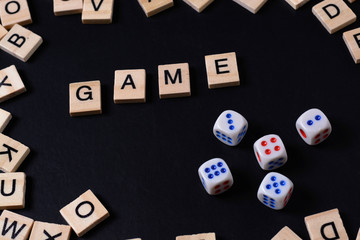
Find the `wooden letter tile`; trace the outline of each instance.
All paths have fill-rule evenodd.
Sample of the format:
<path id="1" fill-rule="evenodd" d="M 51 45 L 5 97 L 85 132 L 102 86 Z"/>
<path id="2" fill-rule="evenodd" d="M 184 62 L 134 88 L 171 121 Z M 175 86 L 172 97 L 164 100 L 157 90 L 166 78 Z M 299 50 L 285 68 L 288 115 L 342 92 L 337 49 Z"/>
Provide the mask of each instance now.
<path id="1" fill-rule="evenodd" d="M 256 14 L 267 1 L 268 0 L 235 0 L 233 1 L 237 3 L 249 11 L 254 14 Z"/>
<path id="2" fill-rule="evenodd" d="M 236 55 L 234 51 L 230 53 L 226 53 L 222 54 L 212 55 L 205 56 L 206 67 L 208 82 L 208 86 L 210 89 L 217 88 L 240 85 L 240 81 L 237 64 Z"/>
<path id="3" fill-rule="evenodd" d="M 76 83 L 72 83 L 69 85 L 70 105 L 70 116 L 82 116 L 87 115 L 102 114 L 101 101 L 101 88 L 100 81 L 95 81 L 81 82 Z"/>
<path id="4" fill-rule="evenodd" d="M 305 217 L 305 223 L 311 240 L 335 239 L 344 240 L 348 240 L 348 236 L 344 227 L 341 217 L 340 217 L 338 209 L 335 209 L 323 212 L 309 216 Z"/>
<path id="5" fill-rule="evenodd" d="M 281 231 L 276 234 L 271 240 L 301 240 L 301 238 L 296 235 L 289 227 L 285 226 L 285 227 L 281 229 Z"/>
<path id="6" fill-rule="evenodd" d="M 0 218 L 0 239 L 3 240 L 26 240 L 29 236 L 34 220 L 27 217 L 11 212 L 7 210 L 4 210 L 1 215 Z"/>
<path id="7" fill-rule="evenodd" d="M 92 192 L 91 190 L 88 190 L 79 197 L 69 204 L 60 210 L 60 212 L 63 217 L 72 228 L 76 234 L 80 237 L 93 228 L 108 217 L 109 217 L 109 213 L 101 203 Z"/>
<path id="8" fill-rule="evenodd" d="M 139 3 L 145 13 L 147 17 L 150 17 L 171 7 L 174 5 L 173 0 L 138 0 Z"/>
<path id="9" fill-rule="evenodd" d="M 110 24 L 112 21 L 114 0 L 84 0 L 82 18 L 82 23 L 85 24 Z"/>
<path id="10" fill-rule="evenodd" d="M 15 66 L 11 64 L 11 66 L 4 69 L 0 70 L 0 102 L 2 102 L 18 95 L 24 92 L 26 92 L 26 89 L 19 75 Z"/>
<path id="11" fill-rule="evenodd" d="M 286 1 L 292 8 L 296 10 L 303 6 L 304 5 L 308 2 L 310 1 L 308 0 L 286 0 Z"/>
<path id="12" fill-rule="evenodd" d="M 6 52 L 21 60 L 25 62 L 29 59 L 42 43 L 43 42 L 42 38 L 38 35 L 23 27 L 17 24 L 12 27 L 12 28 L 5 36 L 0 42 L 0 48 Z"/>
<path id="13" fill-rule="evenodd" d="M 19 172 L 14 173 L 0 173 L 0 210 L 7 209 L 21 209 L 25 207 L 25 202 L 26 180 L 26 174 Z"/>
<path id="14" fill-rule="evenodd" d="M 1 24 L 0 27 L 0 41 L 8 32 Z"/>
<path id="15" fill-rule="evenodd" d="M 182 0 L 198 12 L 200 13 L 201 12 L 215 0 Z"/>
<path id="16" fill-rule="evenodd" d="M 0 133 L 0 170 L 4 171 L 5 172 L 15 172 L 30 152 L 30 149 L 26 146 L 17 141 L 10 138 Z"/>
<path id="17" fill-rule="evenodd" d="M 159 92 L 160 98 L 186 97 L 191 95 L 190 84 L 189 66 L 188 63 L 179 63 L 181 64 L 159 65 L 158 68 Z"/>
<path id="18" fill-rule="evenodd" d="M 2 109 L 0 109 L 0 132 L 4 132 L 3 131 L 10 121 L 12 117 L 11 113 L 6 111 Z M 1 86 L 0 89 L 1 91 Z"/>
<path id="19" fill-rule="evenodd" d="M 357 28 L 343 33 L 343 38 L 353 58 L 355 63 L 360 63 L 360 28 Z"/>
<path id="20" fill-rule="evenodd" d="M 116 104 L 121 103 L 135 103 L 146 102 L 146 71 L 143 69 L 139 69 L 137 70 L 119 70 L 115 71 L 114 92 L 114 101 Z"/>
<path id="21" fill-rule="evenodd" d="M 53 0 L 54 10 L 55 17 L 56 16 L 68 15 L 82 13 L 83 5 L 83 0 Z"/>
<path id="22" fill-rule="evenodd" d="M 0 3 L 0 16 L 2 24 L 5 28 L 9 29 L 16 24 L 22 25 L 26 25 L 32 23 L 32 20 L 28 5 L 27 0 L 1 0 Z"/>
<path id="23" fill-rule="evenodd" d="M 356 21 L 356 16 L 352 10 L 348 7 L 344 1 L 340 0 L 326 0 L 319 3 L 312 8 L 313 13 L 327 30 L 330 34 L 334 33 Z"/>
<path id="24" fill-rule="evenodd" d="M 29 240 L 53 239 L 56 240 L 69 240 L 70 238 L 71 230 L 70 226 L 66 225 L 62 225 L 43 222 L 37 221 L 35 221 L 31 232 Z"/>
<path id="25" fill-rule="evenodd" d="M 215 233 L 204 233 L 202 234 L 186 235 L 181 236 L 177 236 L 176 239 L 177 240 L 216 240 L 216 238 Z"/>

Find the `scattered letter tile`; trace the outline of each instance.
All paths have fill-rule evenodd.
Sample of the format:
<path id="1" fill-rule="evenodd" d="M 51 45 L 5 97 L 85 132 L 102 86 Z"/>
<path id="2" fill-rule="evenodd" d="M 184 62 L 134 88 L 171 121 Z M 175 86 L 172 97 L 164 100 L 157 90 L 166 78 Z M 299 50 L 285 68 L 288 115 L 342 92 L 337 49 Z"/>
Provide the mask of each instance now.
<path id="1" fill-rule="evenodd" d="M 271 240 L 301 240 L 301 238 L 294 233 L 289 227 L 286 226 L 280 230 Z"/>
<path id="2" fill-rule="evenodd" d="M 174 5 L 173 0 L 138 0 L 138 1 L 141 6 L 147 17 L 150 17 L 171 7 Z"/>
<path id="3" fill-rule="evenodd" d="M 108 24 L 112 22 L 113 12 L 113 8 L 114 0 L 84 0 L 82 16 L 82 23 L 85 24 Z"/>
<path id="4" fill-rule="evenodd" d="M 28 5 L 27 0 L 1 0 L 0 3 L 0 16 L 2 24 L 5 28 L 9 29 L 16 24 L 22 25 L 26 25 L 32 23 L 32 20 Z"/>
<path id="5" fill-rule="evenodd" d="M 26 240 L 29 236 L 34 220 L 29 218 L 12 212 L 7 210 L 4 210 L 1 215 L 0 218 L 0 239 L 3 240 Z"/>
<path id="6" fill-rule="evenodd" d="M 188 63 L 180 63 L 180 64 L 158 65 L 158 76 L 159 92 L 160 98 L 186 97 L 191 95 L 190 84 L 189 66 Z"/>
<path id="7" fill-rule="evenodd" d="M 30 149 L 26 146 L 15 140 L 11 139 L 11 138 L 0 133 L 0 170 L 1 170 L 5 172 L 15 172 L 30 152 Z"/>
<path id="8" fill-rule="evenodd" d="M 11 64 L 11 66 L 4 69 L 0 70 L 0 102 L 2 102 L 18 95 L 24 92 L 26 92 L 26 89 L 19 75 L 15 66 Z"/>
<path id="9" fill-rule="evenodd" d="M 74 14 L 82 13 L 83 5 L 83 0 L 53 0 L 54 8 L 54 12 L 55 16 L 69 15 Z"/>
<path id="10" fill-rule="evenodd" d="M 201 12 L 215 0 L 182 0 L 198 12 L 200 13 Z"/>
<path id="11" fill-rule="evenodd" d="M 25 201 L 26 181 L 26 177 L 25 173 L 19 172 L 14 173 L 0 173 L 0 210 L 7 209 L 20 209 L 25 207 Z"/>
<path id="12" fill-rule="evenodd" d="M 180 236 L 178 236 L 177 235 L 176 240 L 216 240 L 215 233 L 205 233 L 201 234 L 187 235 Z"/>
<path id="13" fill-rule="evenodd" d="M 2 109 L 0 109 L 0 132 L 4 132 L 3 131 L 10 121 L 12 117 L 11 113 L 6 111 Z"/>
<path id="14" fill-rule="evenodd" d="M 31 232 L 29 240 L 39 240 L 46 239 L 53 240 L 69 240 L 70 238 L 71 230 L 70 226 L 43 222 L 37 221 L 35 221 Z"/>
<path id="15" fill-rule="evenodd" d="M 1 24 L 0 27 L 0 41 L 8 32 Z"/>
<path id="16" fill-rule="evenodd" d="M 308 0 L 286 0 L 286 1 L 292 8 L 296 10 L 303 6 L 304 5 L 308 2 L 310 1 Z"/>
<path id="17" fill-rule="evenodd" d="M 353 58 L 355 63 L 360 63 L 360 28 L 357 28 L 343 33 L 343 38 Z"/>
<path id="18" fill-rule="evenodd" d="M 267 1 L 268 0 L 235 0 L 233 1 L 237 3 L 249 11 L 254 14 L 256 14 Z"/>
<path id="19" fill-rule="evenodd" d="M 133 103 L 146 102 L 146 71 L 143 69 L 138 69 L 136 70 L 119 70 L 115 71 L 114 92 L 114 101 L 116 104 L 121 103 Z"/>

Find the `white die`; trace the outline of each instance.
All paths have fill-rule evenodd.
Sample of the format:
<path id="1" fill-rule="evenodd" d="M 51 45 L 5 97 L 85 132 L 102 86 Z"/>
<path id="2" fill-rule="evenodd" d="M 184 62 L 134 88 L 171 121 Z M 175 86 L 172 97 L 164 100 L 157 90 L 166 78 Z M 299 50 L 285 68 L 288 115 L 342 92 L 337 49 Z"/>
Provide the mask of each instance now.
<path id="1" fill-rule="evenodd" d="M 234 146 L 238 145 L 245 135 L 248 128 L 248 123 L 246 119 L 240 114 L 232 110 L 227 110 L 222 112 L 216 121 L 213 128 L 213 132 L 216 137 L 222 142 L 230 146 Z"/>
<path id="2" fill-rule="evenodd" d="M 292 194 L 294 187 L 292 181 L 285 176 L 281 174 L 274 172 L 269 172 L 265 177 L 260 185 L 258 191 L 257 196 L 260 202 L 272 209 L 279 210 L 285 207 L 289 200 Z"/>
<path id="3" fill-rule="evenodd" d="M 284 145 L 280 137 L 274 134 L 270 134 L 262 137 L 255 142 L 253 146 L 255 155 L 261 168 L 265 170 L 272 170 L 280 167 L 284 165 L 287 161 L 287 153 Z"/>
<path id="4" fill-rule="evenodd" d="M 200 179 L 204 187 L 208 194 L 212 195 L 216 195 L 224 192 L 230 188 L 233 184 L 233 179 L 232 175 L 228 166 L 224 160 L 220 158 L 214 158 L 209 160 L 204 163 L 199 167 L 198 172 Z"/>
<path id="5" fill-rule="evenodd" d="M 330 134 L 332 130 L 331 124 L 325 114 L 320 110 L 315 108 L 309 110 L 305 112 L 297 119 L 296 124 L 296 128 L 298 132 L 301 137 L 307 144 L 312 145 L 316 145 L 320 143 L 326 139 Z"/>

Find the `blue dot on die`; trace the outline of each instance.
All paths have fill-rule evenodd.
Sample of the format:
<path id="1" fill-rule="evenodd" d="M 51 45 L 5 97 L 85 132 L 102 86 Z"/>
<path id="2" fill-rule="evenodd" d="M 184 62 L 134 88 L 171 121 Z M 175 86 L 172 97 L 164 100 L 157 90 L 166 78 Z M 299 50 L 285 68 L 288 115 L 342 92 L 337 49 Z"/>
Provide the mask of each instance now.
<path id="1" fill-rule="evenodd" d="M 229 119 L 231 120 L 228 120 L 228 123 L 231 124 L 233 123 L 233 120 Z"/>
<path id="2" fill-rule="evenodd" d="M 222 167 L 223 165 L 223 163 L 222 162 L 218 162 L 217 165 L 218 167 Z"/>
<path id="3" fill-rule="evenodd" d="M 276 186 L 277 188 L 279 184 L 276 182 L 272 185 L 276 188 Z"/>
<path id="4" fill-rule="evenodd" d="M 276 189 L 275 192 L 276 194 L 280 194 L 281 192 L 281 190 L 280 189 Z"/>
<path id="5" fill-rule="evenodd" d="M 307 123 L 309 126 L 313 125 L 313 121 L 312 120 L 308 120 Z"/>
<path id="6" fill-rule="evenodd" d="M 271 179 L 272 181 L 276 181 L 276 177 L 274 176 L 272 176 Z"/>
<path id="7" fill-rule="evenodd" d="M 271 185 L 269 184 L 267 184 L 266 187 L 267 189 L 271 189 Z"/>
<path id="8" fill-rule="evenodd" d="M 210 172 L 210 168 L 205 168 L 205 172 L 208 173 Z"/>
<path id="9" fill-rule="evenodd" d="M 213 174 L 209 174 L 208 177 L 210 179 L 211 179 L 215 176 Z"/>
<path id="10" fill-rule="evenodd" d="M 226 171 L 225 167 L 224 169 L 223 167 L 221 170 L 222 173 L 225 173 Z"/>
<path id="11" fill-rule="evenodd" d="M 321 116 L 320 115 L 316 115 L 315 118 L 317 121 L 321 120 Z"/>
<path id="12" fill-rule="evenodd" d="M 217 177 L 218 175 L 219 177 L 220 173 L 219 171 L 215 171 L 214 175 L 215 174 Z"/>
<path id="13" fill-rule="evenodd" d="M 212 165 L 211 168 L 211 169 L 215 170 L 217 168 L 216 165 Z"/>
<path id="14" fill-rule="evenodd" d="M 232 130 L 234 130 L 235 127 L 232 125 L 230 125 L 229 129 Z"/>
<path id="15" fill-rule="evenodd" d="M 281 186 L 285 186 L 286 184 L 286 182 L 285 181 L 281 181 L 280 184 Z"/>
<path id="16" fill-rule="evenodd" d="M 229 113 L 227 114 L 226 115 L 227 118 L 231 118 L 233 116 Z"/>

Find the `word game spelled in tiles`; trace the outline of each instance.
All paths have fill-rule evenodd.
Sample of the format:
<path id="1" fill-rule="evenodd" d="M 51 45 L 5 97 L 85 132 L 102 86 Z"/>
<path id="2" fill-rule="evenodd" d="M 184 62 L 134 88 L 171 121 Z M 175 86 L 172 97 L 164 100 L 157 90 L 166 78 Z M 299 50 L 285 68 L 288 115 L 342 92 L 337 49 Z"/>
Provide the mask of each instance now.
<path id="1" fill-rule="evenodd" d="M 0 210 L 7 209 L 21 209 L 25 207 L 25 201 L 26 181 L 26 177 L 25 173 L 19 172 L 14 173 L 0 173 Z"/>
<path id="2" fill-rule="evenodd" d="M 166 98 L 171 98 L 191 96 L 190 81 L 189 67 L 188 63 L 178 63 L 180 64 L 158 65 L 158 77 L 159 91 L 159 95 L 161 99 Z"/>
<path id="3" fill-rule="evenodd" d="M 5 172 L 15 172 L 19 167 L 24 160 L 28 155 L 30 153 L 30 149 L 26 146 L 15 140 L 11 139 L 11 138 L 0 133 L 0 170 L 4 171 Z"/>
<path id="4" fill-rule="evenodd" d="M 288 158 L 286 150 L 284 145 L 281 139 L 278 135 L 273 134 L 269 134 L 259 139 L 255 142 L 253 147 L 255 155 L 261 168 L 265 170 L 271 170 L 276 169 L 282 166 L 286 163 Z"/>
<path id="5" fill-rule="evenodd" d="M 138 0 L 139 3 L 145 13 L 147 17 L 150 17 L 167 9 L 173 6 L 174 4 L 173 0 Z"/>
<path id="6" fill-rule="evenodd" d="M 69 15 L 73 14 L 77 14 L 82 13 L 83 5 L 83 0 L 53 0 L 54 10 L 55 17 L 56 16 Z"/>
<path id="7" fill-rule="evenodd" d="M 114 0 L 84 0 L 83 6 L 82 17 L 82 23 L 85 24 L 108 24 L 112 23 L 113 12 L 113 8 Z"/>
<path id="8" fill-rule="evenodd" d="M 92 81 L 72 83 L 69 85 L 70 111 L 70 116 L 82 116 L 87 115 L 102 114 L 101 101 L 101 86 L 100 81 L 96 80 Z"/>
<path id="9" fill-rule="evenodd" d="M 303 240 L 293 232 L 289 227 L 286 226 L 280 230 L 271 240 Z"/>
<path id="10" fill-rule="evenodd" d="M 5 240 L 24 240 L 28 239 L 34 220 L 29 218 L 12 212 L 7 210 L 4 210 L 1 215 L 0 218 L 0 239 Z"/>
<path id="11" fill-rule="evenodd" d="M 341 218 L 338 209 L 334 209 L 305 217 L 305 223 L 311 240 L 330 239 L 337 239 L 348 240 L 348 236 L 345 229 Z"/>
<path id="12" fill-rule="evenodd" d="M 237 3 L 249 11 L 254 14 L 256 14 L 267 1 L 268 0 L 235 0 L 233 1 Z"/>
<path id="13" fill-rule="evenodd" d="M 214 158 L 209 160 L 204 163 L 199 167 L 198 172 L 200 179 L 204 187 L 208 194 L 212 195 L 216 195 L 224 192 L 228 190 L 233 184 L 233 179 L 232 175 L 228 166 L 224 160 L 220 158 Z"/>
<path id="14" fill-rule="evenodd" d="M 177 240 L 216 240 L 216 238 L 215 233 L 203 233 L 201 234 L 185 235 L 181 236 L 177 236 L 176 239 Z"/>
<path id="15" fill-rule="evenodd" d="M 232 110 L 226 110 L 220 114 L 215 123 L 213 129 L 213 133 L 217 138 L 217 139 L 225 144 L 230 146 L 234 146 L 238 145 L 245 135 L 247 131 L 248 127 L 248 123 L 246 119 L 240 114 Z"/>
<path id="16" fill-rule="evenodd" d="M 198 12 L 200 13 L 201 12 L 215 0 L 182 0 Z"/>
<path id="17" fill-rule="evenodd" d="M 61 214 L 66 221 L 72 228 L 76 234 L 80 237 L 93 228 L 108 217 L 109 217 L 109 213 L 101 203 L 92 192 L 91 190 L 88 190 L 72 202 L 60 210 Z"/>
<path id="18" fill-rule="evenodd" d="M 234 51 L 230 53 L 219 54 L 213 55 L 209 55 L 205 56 L 206 70 L 207 72 L 208 86 L 210 89 L 217 88 L 233 86 L 237 86 L 240 85 L 240 81 L 237 64 L 236 55 Z"/>
<path id="19" fill-rule="evenodd" d="M 69 240 L 70 238 L 71 231 L 71 227 L 67 225 L 63 225 L 50 223 L 45 222 L 35 221 L 31 232 L 29 240 L 34 240 L 47 239 L 52 240 L 50 239 L 57 240 Z"/>
<path id="20" fill-rule="evenodd" d="M 332 34 L 356 21 L 357 18 L 353 11 L 351 10 L 343 0 L 326 0 L 319 3 L 312 8 L 313 13 L 327 30 L 331 34 Z"/>
<path id="21" fill-rule="evenodd" d="M 18 95 L 24 92 L 26 92 L 26 89 L 23 83 L 15 66 L 16 65 L 12 65 L 4 69 L 0 70 L 0 102 L 2 102 Z"/>
<path id="22" fill-rule="evenodd" d="M 351 30 L 343 33 L 343 38 L 345 42 L 345 43 L 349 50 L 352 56 L 354 61 L 356 64 L 360 63 L 360 28 L 356 28 L 356 29 Z"/>
<path id="23" fill-rule="evenodd" d="M 258 190 L 257 196 L 260 202 L 261 202 L 266 206 L 273 209 L 278 210 L 283 209 L 287 204 L 292 194 L 294 186 L 291 180 L 285 176 L 281 174 L 274 172 L 269 172 L 264 178 Z"/>
<path id="24" fill-rule="evenodd" d="M 287 3 L 295 10 L 299 9 L 301 7 L 310 1 L 311 0 L 286 0 Z"/>
<path id="25" fill-rule="evenodd" d="M 0 109 L 0 132 L 4 132 L 3 131 L 10 121 L 12 117 L 11 113 L 2 109 Z"/>
<path id="26" fill-rule="evenodd" d="M 2 24 L 5 28 L 9 29 L 16 24 L 22 25 L 26 25 L 32 23 L 32 20 L 28 5 L 27 0 L 1 0 L 0 3 L 0 16 Z"/>
<path id="27" fill-rule="evenodd" d="M 0 41 L 8 32 L 1 24 L 0 27 Z"/>
<path id="28" fill-rule="evenodd" d="M 42 38 L 38 35 L 23 27 L 17 24 L 12 27 L 12 28 L 0 42 L 0 48 L 11 55 L 19 59 L 24 62 L 25 62 L 30 58 L 43 42 Z"/>
<path id="29" fill-rule="evenodd" d="M 119 70 L 115 71 L 114 90 L 114 104 L 125 103 L 141 103 L 146 102 L 146 71 L 143 69 L 138 69 L 136 70 Z"/>

